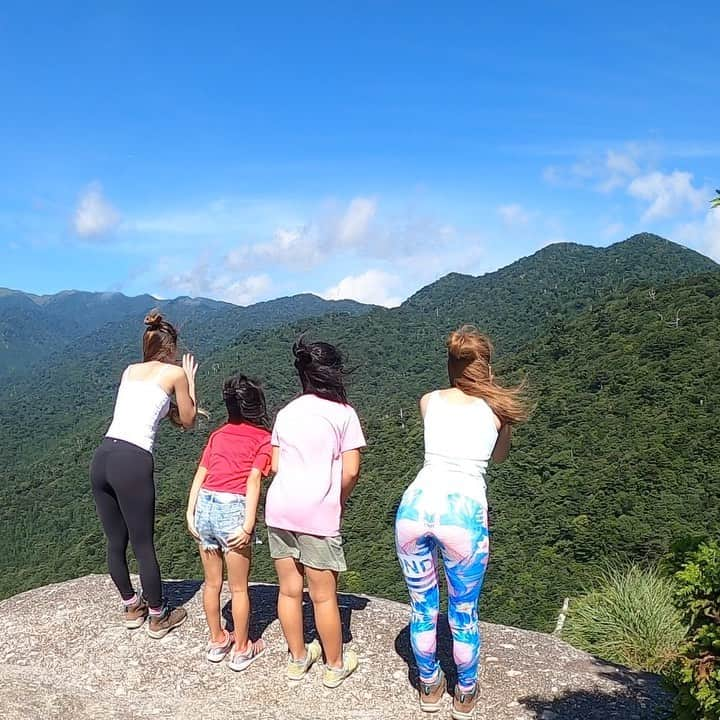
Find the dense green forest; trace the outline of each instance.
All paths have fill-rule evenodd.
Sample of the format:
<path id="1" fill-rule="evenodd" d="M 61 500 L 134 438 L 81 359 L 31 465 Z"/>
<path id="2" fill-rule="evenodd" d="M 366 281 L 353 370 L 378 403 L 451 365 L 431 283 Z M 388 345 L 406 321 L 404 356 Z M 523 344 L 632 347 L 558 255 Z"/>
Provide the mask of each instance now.
<path id="1" fill-rule="evenodd" d="M 191 341 L 194 350 L 204 352 L 226 345 L 245 329 L 271 326 L 282 322 L 334 313 L 362 314 L 372 307 L 351 300 L 329 301 L 310 294 L 281 298 L 244 307 L 208 299 L 183 297 L 169 300 L 159 300 L 149 295 L 130 297 L 117 293 L 101 293 L 66 291 L 53 295 L 41 296 L 0 288 L 0 380 L 6 383 L 21 382 L 29 374 L 47 366 L 77 363 L 79 353 L 92 357 L 101 354 L 133 357 L 139 348 L 138 324 L 150 309 L 158 308 L 176 323 L 185 339 Z"/>
<path id="2" fill-rule="evenodd" d="M 481 609 L 487 620 L 547 630 L 565 596 L 579 592 L 608 558 L 641 559 L 662 556 L 674 538 L 698 531 L 720 531 L 720 457 L 713 418 L 720 404 L 720 268 L 705 257 L 652 235 L 640 235 L 606 249 L 564 244 L 549 247 L 502 270 L 478 278 L 453 274 L 422 290 L 396 310 L 374 309 L 354 317 L 346 313 L 301 320 L 298 314 L 283 318 L 291 322 L 222 334 L 221 323 L 203 337 L 202 321 L 186 340 L 202 349 L 199 387 L 202 404 L 210 410 L 211 421 L 186 434 L 165 426 L 157 443 L 158 548 L 166 576 L 199 576 L 202 571 L 184 525 L 184 503 L 197 458 L 209 431 L 224 419 L 220 398 L 221 379 L 238 369 L 263 379 L 272 408 L 279 407 L 299 391 L 291 364 L 291 343 L 302 330 L 342 346 L 353 369 L 350 392 L 369 437 L 361 481 L 348 509 L 344 531 L 349 569 L 343 580 L 345 588 L 404 600 L 407 594 L 395 561 L 392 538 L 393 515 L 401 494 L 422 463 L 422 427 L 416 405 L 419 395 L 445 382 L 443 337 L 461 322 L 474 322 L 492 335 L 499 350 L 495 370 L 510 382 L 526 376 L 535 408 L 529 422 L 517 431 L 509 461 L 491 469 L 488 479 L 493 552 Z M 56 580 L 104 569 L 104 547 L 86 479 L 90 457 L 109 421 L 116 384 L 124 363 L 136 352 L 137 342 L 107 342 L 114 335 L 107 326 L 58 356 L 28 382 L 5 383 L 0 391 L 0 427 L 4 476 L 0 489 L 0 596 Z M 266 544 L 257 546 L 254 579 L 273 579 Z"/>

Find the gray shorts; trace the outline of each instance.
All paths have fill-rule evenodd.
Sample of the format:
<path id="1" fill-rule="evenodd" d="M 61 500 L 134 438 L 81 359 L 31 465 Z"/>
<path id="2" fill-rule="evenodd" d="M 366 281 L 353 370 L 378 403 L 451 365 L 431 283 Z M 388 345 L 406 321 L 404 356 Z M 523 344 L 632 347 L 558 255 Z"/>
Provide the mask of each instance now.
<path id="1" fill-rule="evenodd" d="M 277 528 L 267 527 L 270 553 L 272 559 L 293 558 L 303 565 L 316 569 L 341 572 L 347 570 L 343 548 L 342 536 L 322 537 Z"/>

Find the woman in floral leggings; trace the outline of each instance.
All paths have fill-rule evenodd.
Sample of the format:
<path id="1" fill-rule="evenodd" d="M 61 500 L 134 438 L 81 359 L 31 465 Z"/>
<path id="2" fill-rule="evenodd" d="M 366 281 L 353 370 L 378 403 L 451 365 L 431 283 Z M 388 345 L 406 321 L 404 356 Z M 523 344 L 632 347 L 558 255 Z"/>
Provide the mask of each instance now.
<path id="1" fill-rule="evenodd" d="M 478 698 L 478 670 L 481 642 L 478 625 L 477 606 L 489 555 L 489 542 L 485 488 L 485 475 L 489 461 L 501 462 L 509 453 L 511 426 L 526 419 L 526 412 L 521 397 L 522 388 L 505 388 L 495 383 L 490 364 L 492 346 L 489 340 L 472 327 L 464 326 L 450 335 L 447 342 L 450 389 L 428 393 L 420 401 L 425 433 L 425 462 L 423 468 L 404 494 L 395 519 L 397 552 L 410 595 L 412 614 L 410 627 L 411 643 L 420 674 L 420 705 L 427 713 L 440 710 L 446 687 L 445 679 L 436 657 L 436 629 L 439 610 L 438 553 L 442 556 L 448 587 L 449 610 L 448 615 L 458 676 L 451 715 L 457 720 L 466 720 L 471 717 Z"/>

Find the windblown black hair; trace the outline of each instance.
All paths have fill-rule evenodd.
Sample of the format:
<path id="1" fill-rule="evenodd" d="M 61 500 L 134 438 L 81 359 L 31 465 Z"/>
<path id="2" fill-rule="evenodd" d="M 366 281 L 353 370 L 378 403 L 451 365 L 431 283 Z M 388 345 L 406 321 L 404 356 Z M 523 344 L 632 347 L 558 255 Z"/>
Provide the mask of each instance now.
<path id="1" fill-rule="evenodd" d="M 343 379 L 347 373 L 344 368 L 343 357 L 339 350 L 333 345 L 323 342 L 306 343 L 302 335 L 293 345 L 294 365 L 298 373 L 303 389 L 303 394 L 314 394 L 322 398 L 335 402 L 347 404 L 347 395 Z"/>
<path id="2" fill-rule="evenodd" d="M 269 430 L 271 426 L 267 410 L 265 397 L 261 385 L 241 373 L 226 380 L 223 387 L 223 397 L 227 409 L 229 421 L 235 423 L 246 422 Z"/>

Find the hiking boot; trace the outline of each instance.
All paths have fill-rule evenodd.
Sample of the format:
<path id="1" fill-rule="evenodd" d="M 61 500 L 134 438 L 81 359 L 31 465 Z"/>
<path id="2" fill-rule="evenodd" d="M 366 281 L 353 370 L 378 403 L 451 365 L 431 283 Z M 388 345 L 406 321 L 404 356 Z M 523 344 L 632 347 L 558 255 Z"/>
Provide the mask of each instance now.
<path id="1" fill-rule="evenodd" d="M 313 640 L 310 644 L 306 645 L 306 655 L 304 659 L 300 660 L 294 660 L 290 656 L 287 666 L 287 677 L 291 680 L 302 680 L 315 662 L 319 660 L 322 654 L 321 646 L 317 640 Z"/>
<path id="2" fill-rule="evenodd" d="M 170 608 L 166 606 L 161 615 L 157 616 L 150 614 L 147 631 L 149 636 L 154 639 L 159 639 L 163 637 L 174 628 L 184 623 L 187 618 L 187 611 L 183 608 Z"/>
<path id="3" fill-rule="evenodd" d="M 358 668 L 358 659 L 356 653 L 351 650 L 347 650 L 343 656 L 343 667 L 338 669 L 336 668 L 326 667 L 323 679 L 323 685 L 328 688 L 336 688 Z"/>
<path id="4" fill-rule="evenodd" d="M 453 720 L 472 720 L 474 710 L 478 700 L 479 690 L 477 682 L 473 689 L 468 692 L 461 691 L 456 686 L 453 700 L 452 715 Z"/>
<path id="5" fill-rule="evenodd" d="M 148 614 L 148 605 L 142 596 L 138 595 L 137 601 L 132 605 L 125 607 L 123 611 L 123 618 L 124 624 L 127 629 L 136 629 L 142 626 Z"/>
<path id="6" fill-rule="evenodd" d="M 426 683 L 421 680 L 419 684 L 419 692 L 420 706 L 422 711 L 430 713 L 438 712 L 441 708 L 444 695 L 447 687 L 445 675 L 442 670 L 438 670 L 438 677 L 434 683 Z"/>

